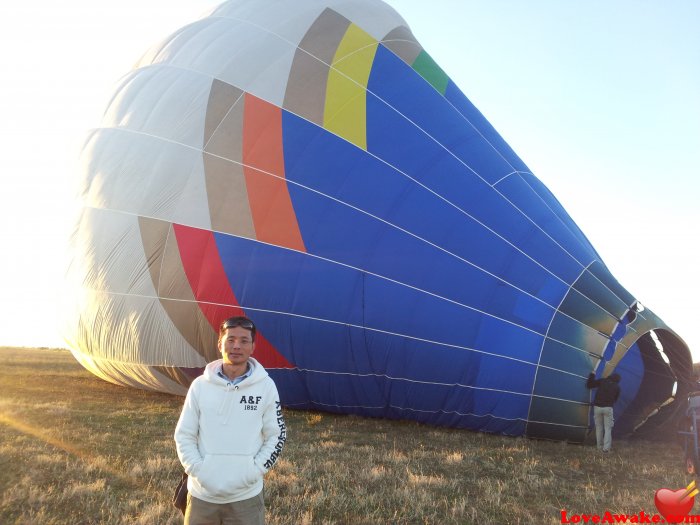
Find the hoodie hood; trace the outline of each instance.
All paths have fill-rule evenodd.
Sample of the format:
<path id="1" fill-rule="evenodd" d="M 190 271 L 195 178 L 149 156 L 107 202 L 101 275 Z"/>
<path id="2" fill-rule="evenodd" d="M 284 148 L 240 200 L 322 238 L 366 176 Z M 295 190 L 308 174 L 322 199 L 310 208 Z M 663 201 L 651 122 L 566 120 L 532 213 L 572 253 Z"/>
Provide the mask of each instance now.
<path id="1" fill-rule="evenodd" d="M 225 379 L 218 375 L 218 370 L 220 370 L 223 364 L 223 359 L 218 359 L 207 364 L 203 374 L 203 378 L 210 383 L 218 384 L 225 387 L 228 383 Z M 269 376 L 264 367 L 255 359 L 251 357 L 248 360 L 248 364 L 252 371 L 251 375 L 239 384 L 240 386 L 254 384 Z"/>

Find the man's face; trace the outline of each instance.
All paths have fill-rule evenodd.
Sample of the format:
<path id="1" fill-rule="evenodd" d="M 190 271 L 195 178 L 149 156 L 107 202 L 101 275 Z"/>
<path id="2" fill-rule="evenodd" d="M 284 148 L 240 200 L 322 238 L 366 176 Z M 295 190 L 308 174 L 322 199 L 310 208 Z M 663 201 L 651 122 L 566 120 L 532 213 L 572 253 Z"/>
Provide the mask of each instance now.
<path id="1" fill-rule="evenodd" d="M 232 328 L 227 328 L 219 343 L 219 347 L 223 358 L 224 364 L 231 364 L 237 366 L 245 364 L 255 348 L 255 344 L 252 339 L 250 330 L 239 326 Z"/>

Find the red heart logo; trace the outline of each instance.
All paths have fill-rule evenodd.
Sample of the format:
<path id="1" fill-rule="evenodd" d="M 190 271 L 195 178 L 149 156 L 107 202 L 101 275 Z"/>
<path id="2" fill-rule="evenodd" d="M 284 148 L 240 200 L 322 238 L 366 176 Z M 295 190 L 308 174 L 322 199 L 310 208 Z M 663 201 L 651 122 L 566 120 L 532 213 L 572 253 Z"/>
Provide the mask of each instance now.
<path id="1" fill-rule="evenodd" d="M 659 513 L 662 514 L 668 523 L 681 523 L 684 517 L 688 515 L 694 504 L 694 497 L 688 497 L 688 489 L 680 489 L 675 491 L 664 488 L 656 491 L 654 501 Z"/>

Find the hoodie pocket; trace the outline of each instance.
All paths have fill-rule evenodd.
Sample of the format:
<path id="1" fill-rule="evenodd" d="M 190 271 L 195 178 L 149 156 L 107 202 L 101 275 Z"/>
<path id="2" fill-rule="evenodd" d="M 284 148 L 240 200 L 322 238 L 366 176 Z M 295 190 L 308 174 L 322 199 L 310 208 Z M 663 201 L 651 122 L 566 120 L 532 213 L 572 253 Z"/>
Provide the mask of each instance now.
<path id="1" fill-rule="evenodd" d="M 238 455 L 216 455 L 206 455 L 203 462 L 196 473 L 194 481 L 198 483 L 204 492 L 215 498 L 227 498 L 249 488 L 261 479 L 261 474 L 254 464 L 252 456 Z"/>

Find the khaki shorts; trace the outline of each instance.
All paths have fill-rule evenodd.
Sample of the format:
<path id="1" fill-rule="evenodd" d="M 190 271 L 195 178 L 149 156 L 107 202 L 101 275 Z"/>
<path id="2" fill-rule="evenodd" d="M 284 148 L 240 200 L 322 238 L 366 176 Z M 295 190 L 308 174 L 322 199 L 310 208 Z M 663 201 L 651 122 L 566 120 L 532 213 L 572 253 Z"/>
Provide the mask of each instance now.
<path id="1" fill-rule="evenodd" d="M 265 525 L 265 512 L 263 492 L 261 491 L 258 495 L 248 499 L 231 503 L 223 504 L 210 503 L 193 497 L 188 492 L 187 507 L 184 520 L 184 525 Z"/>

